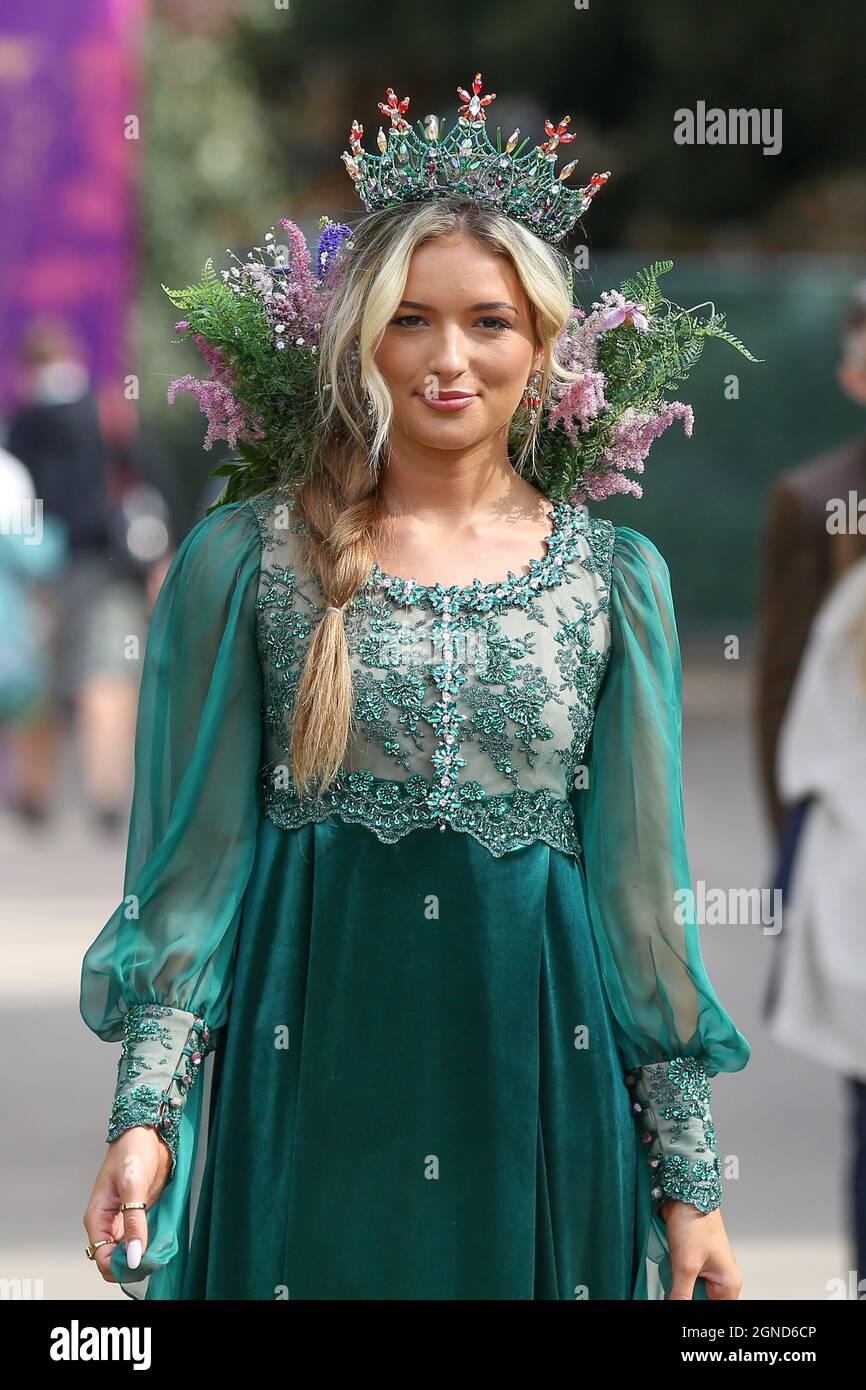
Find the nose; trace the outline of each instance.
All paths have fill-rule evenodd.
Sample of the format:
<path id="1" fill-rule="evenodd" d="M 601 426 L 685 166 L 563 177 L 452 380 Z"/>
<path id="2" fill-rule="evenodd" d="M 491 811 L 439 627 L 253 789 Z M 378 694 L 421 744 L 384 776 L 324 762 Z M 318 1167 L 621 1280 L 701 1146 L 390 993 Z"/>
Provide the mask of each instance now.
<path id="1" fill-rule="evenodd" d="M 430 373 L 435 375 L 445 382 L 450 382 L 468 370 L 469 361 L 466 337 L 460 324 L 441 324 L 432 345 L 428 364 Z"/>

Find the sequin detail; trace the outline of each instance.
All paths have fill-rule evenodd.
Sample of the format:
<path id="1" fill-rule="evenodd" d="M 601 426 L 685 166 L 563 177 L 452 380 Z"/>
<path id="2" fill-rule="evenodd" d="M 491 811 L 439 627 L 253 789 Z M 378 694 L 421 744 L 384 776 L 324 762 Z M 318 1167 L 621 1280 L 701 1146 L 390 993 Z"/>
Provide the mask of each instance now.
<path id="1" fill-rule="evenodd" d="M 705 1063 L 698 1058 L 678 1057 L 669 1061 L 628 1070 L 624 1078 L 634 1097 L 633 1112 L 639 1123 L 641 1141 L 654 1179 L 651 1194 L 657 1205 L 670 1197 L 694 1206 L 705 1214 L 719 1207 L 722 1197 L 720 1160 L 716 1147 L 716 1137 L 710 1109 L 711 1091 Z"/>
<path id="2" fill-rule="evenodd" d="M 205 1020 L 187 1011 L 152 1003 L 133 1006 L 124 1017 L 124 1032 L 115 1093 L 106 1142 L 110 1143 L 129 1128 L 139 1125 L 155 1126 L 172 1154 L 168 1182 L 174 1176 L 179 1138 L 180 1115 L 189 1090 L 196 1080 L 202 1060 L 213 1047 L 210 1030 Z M 152 1074 L 156 1085 L 149 1081 L 133 1084 L 145 1072 Z"/>
<path id="3" fill-rule="evenodd" d="M 386 844 L 422 827 L 469 833 L 497 856 L 540 840 L 576 857 L 581 853 L 570 794 L 591 729 L 596 698 L 609 655 L 609 605 L 614 526 L 565 503 L 554 504 L 545 557 L 531 561 L 527 573 L 494 583 L 445 586 L 388 576 L 377 564 L 345 610 L 345 629 L 353 675 L 353 729 L 347 755 L 334 783 L 322 797 L 300 797 L 292 783 L 288 750 L 291 716 L 308 645 L 327 605 L 315 578 L 303 564 L 301 537 L 306 527 L 292 515 L 292 491 L 279 488 L 249 502 L 262 536 L 261 578 L 257 600 L 257 635 L 264 676 L 264 723 L 267 745 L 259 776 L 263 809 L 276 824 L 287 829 L 336 817 L 368 827 Z"/>

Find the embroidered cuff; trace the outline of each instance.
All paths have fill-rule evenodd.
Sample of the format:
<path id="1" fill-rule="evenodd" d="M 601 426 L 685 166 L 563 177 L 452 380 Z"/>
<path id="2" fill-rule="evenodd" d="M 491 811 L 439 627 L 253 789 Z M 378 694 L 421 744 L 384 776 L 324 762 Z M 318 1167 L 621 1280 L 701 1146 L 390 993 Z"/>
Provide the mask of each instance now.
<path id="1" fill-rule="evenodd" d="M 710 1108 L 710 1086 L 705 1064 L 697 1058 L 678 1057 L 668 1061 L 632 1069 L 625 1073 L 626 1084 L 631 1088 L 633 1100 L 632 1109 L 639 1124 L 647 1162 L 654 1177 L 652 1196 L 658 1205 L 669 1197 L 690 1204 L 706 1214 L 721 1205 L 721 1169 Z"/>
<path id="2" fill-rule="evenodd" d="M 167 1181 L 174 1176 L 179 1135 L 180 1118 L 187 1093 L 195 1081 L 205 1056 L 213 1049 L 210 1030 L 204 1019 L 190 1012 L 164 1005 L 145 1003 L 133 1007 L 126 1015 L 116 1090 L 107 1137 L 108 1144 L 134 1125 L 154 1125 L 171 1152 L 171 1167 Z"/>

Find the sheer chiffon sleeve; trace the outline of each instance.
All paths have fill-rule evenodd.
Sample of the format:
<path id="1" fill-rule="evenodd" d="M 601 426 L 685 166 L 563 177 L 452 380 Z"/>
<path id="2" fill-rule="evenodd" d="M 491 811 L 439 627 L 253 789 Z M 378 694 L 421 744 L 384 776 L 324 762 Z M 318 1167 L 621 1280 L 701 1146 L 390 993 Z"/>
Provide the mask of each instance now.
<path id="1" fill-rule="evenodd" d="M 223 505 L 196 525 L 181 543 L 154 605 L 145 649 L 135 739 L 135 774 L 122 901 L 83 957 L 79 1010 L 86 1025 L 104 1041 L 123 1041 L 107 1143 L 133 1125 L 153 1124 L 171 1151 L 170 1176 L 149 1220 L 150 1242 L 138 1271 L 127 1271 L 122 1245 L 116 1249 L 111 1270 L 127 1284 L 165 1267 L 176 1252 L 188 1191 L 201 1107 L 201 1089 L 193 1084 L 228 1012 L 237 931 L 257 840 L 262 687 L 255 624 L 261 541 L 255 517 L 245 503 Z"/>
<path id="2" fill-rule="evenodd" d="M 716 994 L 703 963 L 685 835 L 681 755 L 681 660 L 668 566 L 651 540 L 628 527 L 618 526 L 613 549 L 609 613 L 611 642 L 585 761 L 586 785 L 571 793 L 582 851 L 589 914 L 618 1045 L 655 1182 L 654 1197 L 674 1196 L 707 1210 L 719 1204 L 718 1158 L 709 1106 L 709 1078 L 721 1071 L 738 1071 L 748 1063 L 751 1049 Z"/>

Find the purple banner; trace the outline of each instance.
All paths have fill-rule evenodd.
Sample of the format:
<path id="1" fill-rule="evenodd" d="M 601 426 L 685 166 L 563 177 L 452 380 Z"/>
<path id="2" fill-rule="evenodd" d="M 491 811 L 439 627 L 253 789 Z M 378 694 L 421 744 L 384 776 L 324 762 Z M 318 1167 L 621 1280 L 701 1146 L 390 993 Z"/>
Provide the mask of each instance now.
<path id="1" fill-rule="evenodd" d="M 20 399 L 22 378 L 16 358 L 22 330 L 35 319 L 58 319 L 80 339 L 97 389 L 115 386 L 131 368 L 126 333 L 135 272 L 135 191 L 139 146 L 137 120 L 141 113 L 137 72 L 141 30 L 147 14 L 147 0 L 0 0 L 0 377 L 0 413 L 5 413 Z"/>

